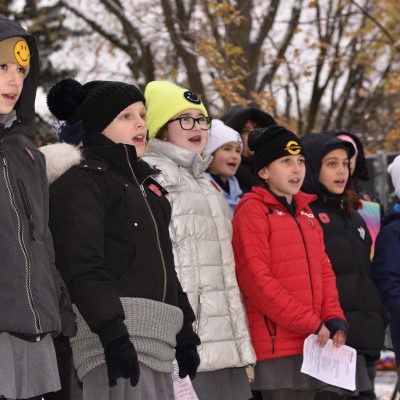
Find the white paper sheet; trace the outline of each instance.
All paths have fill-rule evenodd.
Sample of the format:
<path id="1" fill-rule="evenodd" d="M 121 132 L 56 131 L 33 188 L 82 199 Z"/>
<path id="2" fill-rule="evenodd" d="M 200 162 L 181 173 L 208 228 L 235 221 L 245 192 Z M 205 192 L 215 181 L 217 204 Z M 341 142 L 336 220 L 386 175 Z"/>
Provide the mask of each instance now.
<path id="1" fill-rule="evenodd" d="M 173 385 L 175 400 L 199 400 L 192 385 L 190 378 L 187 376 L 182 379 L 179 376 L 179 368 L 176 360 L 173 361 L 174 370 L 172 374 Z"/>
<path id="2" fill-rule="evenodd" d="M 353 391 L 355 390 L 355 383 L 356 363 L 357 355 L 356 350 L 348 346 L 344 345 L 338 348 L 334 346 L 331 338 L 324 347 L 320 347 L 316 342 L 317 336 L 312 334 L 304 341 L 303 358 L 303 363 L 301 368 L 301 372 L 305 373 L 322 381 L 329 384 Z"/>

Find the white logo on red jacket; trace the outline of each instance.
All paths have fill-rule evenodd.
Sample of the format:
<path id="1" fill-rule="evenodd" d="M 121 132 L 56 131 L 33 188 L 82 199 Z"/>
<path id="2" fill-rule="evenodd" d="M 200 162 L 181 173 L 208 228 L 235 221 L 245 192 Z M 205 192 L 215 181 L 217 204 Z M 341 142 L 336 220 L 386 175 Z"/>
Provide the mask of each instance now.
<path id="1" fill-rule="evenodd" d="M 273 212 L 279 216 L 285 215 L 286 214 L 282 211 L 278 210 L 273 210 Z"/>
<path id="2" fill-rule="evenodd" d="M 301 209 L 300 214 L 305 216 L 309 218 L 315 218 L 313 214 L 312 213 L 308 213 L 302 210 Z"/>

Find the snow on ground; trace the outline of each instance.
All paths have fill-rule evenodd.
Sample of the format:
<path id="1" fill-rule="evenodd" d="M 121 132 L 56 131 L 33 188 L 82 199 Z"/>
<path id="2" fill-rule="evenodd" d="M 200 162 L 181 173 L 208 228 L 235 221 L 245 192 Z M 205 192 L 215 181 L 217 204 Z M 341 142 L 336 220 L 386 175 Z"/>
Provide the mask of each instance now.
<path id="1" fill-rule="evenodd" d="M 397 378 L 397 374 L 396 371 L 378 371 L 375 382 L 375 392 L 378 400 L 390 400 L 394 390 Z M 397 393 L 396 400 L 400 399 L 400 397 Z"/>

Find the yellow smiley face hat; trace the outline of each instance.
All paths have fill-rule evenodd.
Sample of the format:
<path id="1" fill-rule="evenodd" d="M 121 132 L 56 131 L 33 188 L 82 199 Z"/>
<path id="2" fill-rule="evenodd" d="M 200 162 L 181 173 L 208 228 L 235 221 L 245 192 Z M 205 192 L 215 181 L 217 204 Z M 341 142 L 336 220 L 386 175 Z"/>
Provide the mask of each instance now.
<path id="1" fill-rule="evenodd" d="M 153 81 L 147 84 L 144 95 L 146 100 L 147 113 L 146 118 L 150 138 L 154 138 L 162 127 L 177 114 L 187 109 L 196 109 L 202 112 L 204 116 L 208 116 L 208 113 L 199 96 L 195 93 L 167 81 Z"/>
<path id="2" fill-rule="evenodd" d="M 20 37 L 13 37 L 0 41 L 0 64 L 16 64 L 21 67 L 25 68 L 24 79 L 28 75 L 29 71 L 30 63 L 30 50 L 27 42 L 24 38 Z"/>

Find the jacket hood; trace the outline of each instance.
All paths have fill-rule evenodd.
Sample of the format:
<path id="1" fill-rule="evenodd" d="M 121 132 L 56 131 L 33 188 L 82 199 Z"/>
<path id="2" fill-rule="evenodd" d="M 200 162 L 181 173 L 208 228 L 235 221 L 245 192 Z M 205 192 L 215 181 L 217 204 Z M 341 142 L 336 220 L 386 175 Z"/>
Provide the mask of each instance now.
<path id="1" fill-rule="evenodd" d="M 267 127 L 273 125 L 277 125 L 277 123 L 273 117 L 267 113 L 257 108 L 251 107 L 235 106 L 226 112 L 220 119 L 227 125 L 241 134 L 242 129 L 246 122 L 250 119 L 256 122 L 259 127 Z"/>
<path id="2" fill-rule="evenodd" d="M 46 171 L 49 184 L 53 183 L 56 180 L 68 170 L 75 165 L 79 165 L 82 159 L 82 155 L 79 148 L 69 144 L 65 143 L 58 143 L 54 144 L 50 144 L 39 148 L 39 149 L 44 155 L 46 160 Z"/>
<path id="3" fill-rule="evenodd" d="M 191 172 L 195 178 L 201 177 L 210 164 L 214 156 L 208 155 L 203 156 L 200 154 L 186 150 L 169 142 L 151 138 L 147 146 L 146 155 L 152 156 L 152 153 L 164 156 L 172 160 L 175 164 L 191 171 Z"/>
<path id="4" fill-rule="evenodd" d="M 20 36 L 26 39 L 31 54 L 29 75 L 25 78 L 22 93 L 15 107 L 18 119 L 20 120 L 19 131 L 24 134 L 34 138 L 35 110 L 35 100 L 37 87 L 39 68 L 38 49 L 34 38 L 16 22 L 12 21 L 2 14 L 0 14 L 0 41 L 16 36 Z"/>
<path id="5" fill-rule="evenodd" d="M 235 212 L 236 212 L 247 202 L 251 200 L 256 200 L 260 201 L 264 203 L 268 206 L 278 206 L 285 210 L 285 206 L 269 191 L 262 187 L 253 187 L 251 192 L 245 194 L 239 203 L 236 207 Z M 296 204 L 296 214 L 297 214 L 312 202 L 316 200 L 318 197 L 312 194 L 307 194 L 301 191 L 294 196 L 293 195 L 293 199 Z"/>
<path id="6" fill-rule="evenodd" d="M 339 139 L 334 136 L 317 133 L 315 134 L 307 134 L 301 137 L 306 156 L 306 174 L 302 189 L 305 193 L 311 193 L 321 195 L 324 187 L 319 183 L 319 175 L 323 157 L 331 151 L 339 148 L 343 148 L 348 151 L 350 159 L 354 155 L 355 151 L 351 143 Z"/>

